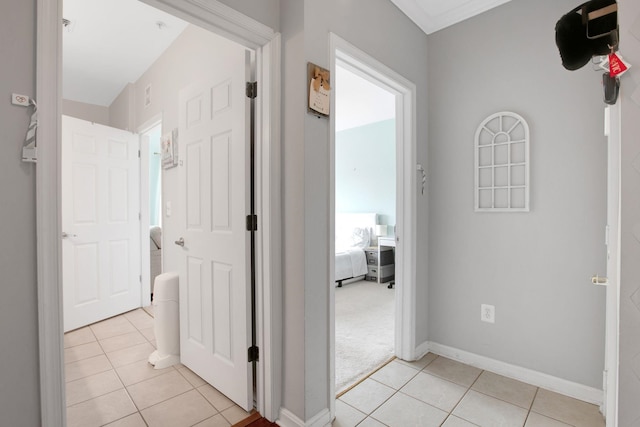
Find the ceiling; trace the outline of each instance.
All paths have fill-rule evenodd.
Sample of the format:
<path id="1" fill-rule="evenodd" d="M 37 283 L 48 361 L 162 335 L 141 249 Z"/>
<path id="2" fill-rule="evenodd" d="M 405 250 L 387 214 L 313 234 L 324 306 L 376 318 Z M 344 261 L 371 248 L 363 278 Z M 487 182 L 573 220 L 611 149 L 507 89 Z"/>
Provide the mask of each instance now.
<path id="1" fill-rule="evenodd" d="M 69 26 L 63 27 L 63 98 L 108 107 L 127 84 L 136 81 L 165 50 L 186 27 L 187 23 L 166 13 L 135 0 L 64 0 L 63 17 L 71 22 Z"/>
<path id="2" fill-rule="evenodd" d="M 182 32 L 188 24 L 181 20 L 136 0 L 64 0 L 63 17 L 71 22 L 63 30 L 63 98 L 108 107 L 127 84 L 135 82 Z M 390 0 L 425 32 L 429 34 L 502 4 L 511 0 Z M 374 104 L 364 102 L 360 95 L 354 102 L 353 110 L 364 111 Z"/>
<path id="3" fill-rule="evenodd" d="M 426 34 L 430 34 L 439 30 L 455 24 L 493 8 L 508 2 L 512 0 L 391 0 L 395 5 L 421 28 Z"/>

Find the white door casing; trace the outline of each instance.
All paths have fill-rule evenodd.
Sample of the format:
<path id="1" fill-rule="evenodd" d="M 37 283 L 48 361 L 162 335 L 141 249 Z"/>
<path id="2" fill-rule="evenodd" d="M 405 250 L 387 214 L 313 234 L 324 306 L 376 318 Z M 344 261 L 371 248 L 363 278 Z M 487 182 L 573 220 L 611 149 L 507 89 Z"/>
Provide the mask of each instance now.
<path id="1" fill-rule="evenodd" d="M 180 185 L 183 195 L 181 218 L 183 243 L 180 276 L 180 330 L 182 363 L 192 370 L 248 412 L 253 406 L 252 367 L 248 360 L 248 350 L 251 345 L 250 280 L 249 233 L 246 229 L 245 217 L 249 212 L 249 100 L 245 94 L 245 84 L 249 75 L 249 53 L 239 46 L 223 60 L 209 83 L 197 83 L 181 91 L 179 105 L 179 165 Z"/>
<path id="2" fill-rule="evenodd" d="M 621 162 L 620 155 L 621 144 L 620 102 L 605 109 L 605 132 L 608 137 L 607 143 L 608 147 L 607 180 L 607 226 L 606 233 L 607 255 L 606 273 L 607 279 L 606 300 L 605 341 L 605 371 L 603 388 L 605 392 L 603 408 L 607 427 L 616 427 L 618 412 L 618 368 L 619 358 L 618 354 L 619 316 L 620 244 L 620 166 Z"/>
<path id="3" fill-rule="evenodd" d="M 61 176 L 63 284 L 64 310 L 64 330 L 69 331 L 111 317 L 141 306 L 140 257 L 139 179 L 138 136 L 133 133 L 66 116 L 62 116 L 62 161 Z"/>

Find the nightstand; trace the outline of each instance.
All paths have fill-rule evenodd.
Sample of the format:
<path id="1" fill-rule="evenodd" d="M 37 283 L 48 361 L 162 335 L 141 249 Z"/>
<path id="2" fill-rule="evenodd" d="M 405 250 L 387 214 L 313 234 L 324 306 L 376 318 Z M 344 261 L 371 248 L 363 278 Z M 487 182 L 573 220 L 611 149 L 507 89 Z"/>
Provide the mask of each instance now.
<path id="1" fill-rule="evenodd" d="M 395 282 L 395 258 L 396 236 L 378 236 L 378 247 L 379 253 L 383 253 L 383 251 L 390 251 L 392 255 L 392 261 L 391 265 L 387 267 L 386 275 L 383 269 L 383 273 L 381 276 L 382 279 L 378 281 L 381 283 L 390 282 L 388 288 L 392 288 Z M 385 266 L 381 265 L 381 269 Z"/>
<path id="2" fill-rule="evenodd" d="M 368 271 L 365 280 L 371 281 L 375 281 L 379 283 L 385 283 L 391 281 L 395 278 L 395 271 L 393 247 L 377 245 L 379 246 L 368 247 L 365 251 Z"/>

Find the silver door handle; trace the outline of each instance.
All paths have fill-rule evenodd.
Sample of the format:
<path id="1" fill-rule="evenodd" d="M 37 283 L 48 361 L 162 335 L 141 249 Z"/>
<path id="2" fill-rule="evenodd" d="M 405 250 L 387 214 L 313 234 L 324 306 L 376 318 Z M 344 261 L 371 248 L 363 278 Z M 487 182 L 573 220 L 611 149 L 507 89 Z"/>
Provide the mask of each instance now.
<path id="1" fill-rule="evenodd" d="M 601 277 L 596 274 L 591 278 L 592 284 L 599 285 L 607 285 L 608 283 L 608 278 L 606 277 Z"/>
<path id="2" fill-rule="evenodd" d="M 184 238 L 180 237 L 178 241 L 177 239 L 174 243 L 179 246 L 184 247 L 185 243 Z"/>
<path id="3" fill-rule="evenodd" d="M 74 237 L 78 237 L 77 236 L 76 234 L 70 234 L 66 232 L 62 232 L 62 238 Z"/>

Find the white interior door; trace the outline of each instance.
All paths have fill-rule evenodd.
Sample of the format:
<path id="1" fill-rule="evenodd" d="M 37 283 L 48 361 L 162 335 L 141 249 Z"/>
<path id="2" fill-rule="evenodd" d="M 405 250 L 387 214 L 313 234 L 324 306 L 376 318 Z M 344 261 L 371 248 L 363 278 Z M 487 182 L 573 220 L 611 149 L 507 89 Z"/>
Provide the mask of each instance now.
<path id="1" fill-rule="evenodd" d="M 132 133 L 70 117 L 62 116 L 62 166 L 61 170 L 62 200 L 62 231 L 64 330 L 69 331 L 141 306 L 140 259 L 139 178 L 138 137 Z"/>
<path id="2" fill-rule="evenodd" d="M 607 107 L 606 112 L 605 127 L 608 138 L 607 195 L 607 270 L 606 317 L 605 378 L 604 385 L 605 397 L 603 406 L 607 427 L 617 426 L 618 374 L 619 295 L 620 245 L 619 217 L 620 213 L 620 148 L 621 144 L 620 135 L 620 102 L 616 105 Z"/>
<path id="3" fill-rule="evenodd" d="M 180 92 L 179 161 L 180 177 L 184 198 L 180 282 L 180 318 L 181 362 L 247 411 L 254 405 L 251 366 L 248 360 L 248 349 L 251 344 L 250 301 L 250 279 L 249 233 L 246 229 L 246 216 L 249 212 L 249 101 L 244 92 L 249 70 L 248 59 L 244 50 L 240 48 L 224 58 L 215 74 L 208 83 L 194 84 Z"/>

